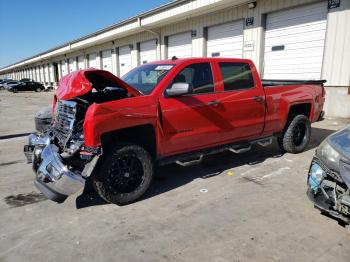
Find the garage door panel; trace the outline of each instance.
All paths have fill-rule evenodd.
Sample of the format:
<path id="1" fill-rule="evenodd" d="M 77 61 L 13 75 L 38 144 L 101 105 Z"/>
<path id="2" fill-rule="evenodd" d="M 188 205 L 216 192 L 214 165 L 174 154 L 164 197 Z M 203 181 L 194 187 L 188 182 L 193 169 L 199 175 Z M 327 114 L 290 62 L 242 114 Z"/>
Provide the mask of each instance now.
<path id="1" fill-rule="evenodd" d="M 219 56 L 224 57 L 230 57 L 243 58 L 243 24 L 242 20 L 237 22 L 231 22 L 219 25 L 208 27 L 207 48 L 207 57 L 215 57 Z"/>
<path id="2" fill-rule="evenodd" d="M 314 39 L 323 39 L 323 34 L 324 28 L 316 27 L 318 28 L 306 28 L 305 30 L 301 29 L 295 30 L 282 31 L 279 33 L 277 32 L 269 33 L 268 38 L 269 36 L 269 41 L 268 45 L 272 45 L 274 43 L 278 41 L 288 41 L 295 42 L 299 40 L 294 36 L 297 34 L 301 37 L 305 38 Z"/>
<path id="3" fill-rule="evenodd" d="M 88 55 L 88 60 L 89 68 L 96 68 L 96 54 L 94 53 L 92 53 Z"/>
<path id="4" fill-rule="evenodd" d="M 291 50 L 299 50 L 302 52 L 303 49 L 315 48 L 324 46 L 324 40 L 313 40 L 309 39 L 302 42 L 290 43 L 286 42 L 282 42 L 276 43 L 276 45 L 269 45 L 267 50 L 265 51 L 270 52 L 276 52 L 274 53 L 281 52 L 288 52 Z M 284 45 L 284 50 L 280 51 L 272 51 L 272 47 L 277 45 Z M 308 55 L 306 54 L 305 54 L 306 56 Z"/>
<path id="5" fill-rule="evenodd" d="M 106 51 L 102 51 L 102 69 L 110 72 L 114 71 L 112 69 L 112 54 L 111 50 L 104 50 Z"/>
<path id="6" fill-rule="evenodd" d="M 191 57 L 192 55 L 192 40 L 191 33 L 189 32 L 188 32 L 180 34 L 174 35 L 168 37 L 168 57 L 170 58 L 174 56 L 181 58 Z"/>
<path id="7" fill-rule="evenodd" d="M 319 55 L 323 50 L 323 46 L 319 46 L 321 47 L 314 47 L 304 48 L 303 53 L 298 50 L 289 50 L 288 52 L 280 51 L 271 51 L 271 49 L 269 49 L 269 51 L 265 53 L 265 62 L 267 62 L 271 59 L 278 59 L 281 61 L 285 60 L 283 59 L 296 58 L 315 57 L 315 56 L 323 58 Z M 283 57 L 281 57 L 281 53 L 279 52 L 283 52 Z"/>
<path id="8" fill-rule="evenodd" d="M 265 39 L 264 78 L 279 79 L 287 78 L 290 79 L 299 79 L 303 78 L 312 79 L 319 79 L 321 75 L 324 45 L 325 40 L 327 11 L 326 2 L 314 4 L 306 7 L 297 8 L 279 12 L 278 13 L 268 14 Z"/>
<path id="9" fill-rule="evenodd" d="M 131 58 L 131 50 L 129 46 L 119 47 L 119 64 L 120 76 L 122 76 L 132 69 Z"/>
<path id="10" fill-rule="evenodd" d="M 269 29 L 266 33 L 270 34 L 271 38 L 272 36 L 273 38 L 274 34 L 280 35 L 278 34 L 286 34 L 284 35 L 292 34 L 300 32 L 310 31 L 317 30 L 323 30 L 324 28 L 324 21 L 316 21 L 318 22 L 308 23 L 303 23 L 303 25 L 301 28 L 300 25 L 287 26 L 283 27 L 274 28 L 271 26 L 266 25 Z M 287 28 L 289 30 L 284 30 Z"/>
<path id="11" fill-rule="evenodd" d="M 287 64 L 288 65 L 297 65 L 301 63 L 295 57 L 291 57 L 289 58 L 284 58 L 282 64 L 281 61 L 278 59 L 271 59 L 267 62 L 269 63 L 265 63 L 265 68 L 269 66 L 276 66 L 276 67 Z M 303 64 L 307 64 L 322 63 L 322 57 L 316 56 L 310 56 L 308 60 L 308 61 L 304 61 Z M 303 56 L 298 58 L 302 58 L 303 60 Z M 309 60 L 311 62 L 308 62 Z"/>
<path id="12" fill-rule="evenodd" d="M 157 44 L 156 40 L 150 40 L 152 41 L 141 42 L 140 45 L 140 63 L 143 64 L 151 62 L 157 60 Z"/>
<path id="13" fill-rule="evenodd" d="M 69 58 L 69 71 L 70 73 L 76 70 L 76 62 L 75 58 Z"/>
<path id="14" fill-rule="evenodd" d="M 297 20 L 310 21 L 314 21 L 316 16 L 324 13 L 325 3 L 318 3 L 318 4 L 300 7 L 277 12 L 269 14 L 269 19 L 266 24 L 270 24 L 278 22 L 279 23 L 282 21 L 289 21 L 297 19 Z M 317 21 L 320 18 L 316 18 Z"/>
<path id="15" fill-rule="evenodd" d="M 84 57 L 85 56 L 79 56 L 78 59 L 78 69 L 80 70 L 85 68 Z"/>
<path id="16" fill-rule="evenodd" d="M 232 29 L 229 28 L 221 30 L 219 27 L 214 27 L 216 28 L 209 28 L 208 31 L 208 39 L 209 41 L 214 40 L 220 37 L 221 38 L 229 37 L 242 36 L 242 28 Z"/>

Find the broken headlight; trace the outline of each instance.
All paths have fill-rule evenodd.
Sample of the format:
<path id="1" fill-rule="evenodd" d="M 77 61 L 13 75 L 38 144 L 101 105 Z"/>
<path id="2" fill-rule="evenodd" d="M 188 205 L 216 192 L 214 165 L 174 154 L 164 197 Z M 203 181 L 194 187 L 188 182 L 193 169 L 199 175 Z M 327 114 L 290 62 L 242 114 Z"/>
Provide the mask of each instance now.
<path id="1" fill-rule="evenodd" d="M 341 158 L 341 156 L 329 143 L 327 138 L 326 140 L 324 140 L 318 148 L 316 152 L 316 154 L 318 157 L 328 168 L 337 172 L 339 172 L 339 161 Z"/>

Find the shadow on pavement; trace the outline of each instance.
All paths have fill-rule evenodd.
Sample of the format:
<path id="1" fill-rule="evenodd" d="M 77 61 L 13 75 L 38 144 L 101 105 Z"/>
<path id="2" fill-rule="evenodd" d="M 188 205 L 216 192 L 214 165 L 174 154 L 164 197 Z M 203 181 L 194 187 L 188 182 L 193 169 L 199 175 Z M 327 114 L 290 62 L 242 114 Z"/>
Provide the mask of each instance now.
<path id="1" fill-rule="evenodd" d="M 151 187 L 139 201 L 159 195 L 182 186 L 198 178 L 207 179 L 221 174 L 224 170 L 235 168 L 244 165 L 249 165 L 253 166 L 257 164 L 262 163 L 267 159 L 274 158 L 278 158 L 282 157 L 284 153 L 279 148 L 275 140 L 272 145 L 265 147 L 257 146 L 259 145 L 253 146 L 251 151 L 237 155 L 230 152 L 225 152 L 213 155 L 206 156 L 202 163 L 194 166 L 184 167 L 174 164 L 172 164 L 158 168 L 155 178 Z M 94 191 L 89 181 L 84 191 L 77 199 L 77 209 L 97 205 L 108 204 L 103 200 Z M 307 150 L 315 149 L 325 138 L 335 131 L 326 129 L 316 128 L 312 128 L 312 135 L 310 143 Z"/>

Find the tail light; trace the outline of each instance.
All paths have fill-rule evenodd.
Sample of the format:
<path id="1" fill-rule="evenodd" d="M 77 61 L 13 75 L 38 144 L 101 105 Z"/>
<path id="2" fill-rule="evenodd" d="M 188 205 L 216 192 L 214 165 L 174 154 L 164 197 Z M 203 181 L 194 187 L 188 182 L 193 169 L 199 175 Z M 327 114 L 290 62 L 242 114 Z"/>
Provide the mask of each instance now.
<path id="1" fill-rule="evenodd" d="M 323 84 L 321 85 L 322 91 L 322 97 L 325 97 L 326 93 L 326 91 L 324 85 Z"/>

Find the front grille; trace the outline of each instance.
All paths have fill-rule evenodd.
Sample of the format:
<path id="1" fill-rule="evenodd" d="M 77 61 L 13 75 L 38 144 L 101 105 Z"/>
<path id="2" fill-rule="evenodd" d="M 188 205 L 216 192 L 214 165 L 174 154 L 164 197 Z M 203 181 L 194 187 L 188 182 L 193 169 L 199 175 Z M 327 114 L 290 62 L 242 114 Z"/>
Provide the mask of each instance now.
<path id="1" fill-rule="evenodd" d="M 53 128 L 53 134 L 58 140 L 58 144 L 59 142 L 60 146 L 65 147 L 72 134 L 73 128 L 75 123 L 76 115 L 76 103 L 71 101 L 57 101 L 57 102 L 54 115 Z"/>

